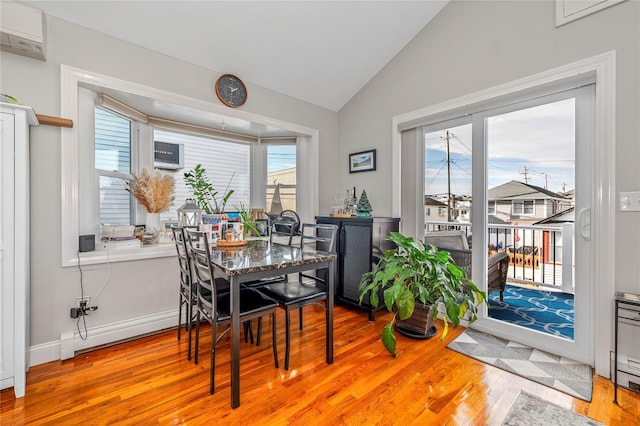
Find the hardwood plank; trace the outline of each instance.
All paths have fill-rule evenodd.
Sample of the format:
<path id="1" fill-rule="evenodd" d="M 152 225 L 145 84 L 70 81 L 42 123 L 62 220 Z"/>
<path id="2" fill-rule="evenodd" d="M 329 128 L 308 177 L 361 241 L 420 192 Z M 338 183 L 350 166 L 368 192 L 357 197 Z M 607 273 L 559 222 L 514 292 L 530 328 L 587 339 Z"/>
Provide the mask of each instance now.
<path id="1" fill-rule="evenodd" d="M 463 331 L 462 327 L 452 330 L 444 343 L 437 338 L 421 341 L 398 336 L 398 358 L 389 357 L 379 340 L 380 331 L 391 315 L 380 311 L 374 323 L 368 323 L 366 313 L 337 306 L 335 326 L 335 362 L 331 366 L 324 363 L 324 311 L 316 307 L 305 308 L 304 329 L 298 330 L 297 315 L 292 316 L 291 371 L 283 370 L 284 342 L 284 317 L 278 312 L 278 346 L 282 368 L 274 369 L 271 346 L 271 323 L 267 318 L 263 324 L 263 341 L 260 347 L 241 342 L 241 406 L 233 411 L 230 407 L 229 337 L 222 338 L 216 357 L 216 393 L 208 394 L 210 327 L 202 326 L 199 366 L 187 360 L 187 334 L 179 342 L 174 330 L 81 354 L 70 360 L 53 362 L 33 367 L 28 371 L 26 397 L 14 399 L 12 389 L 0 391 L 0 424 L 196 424 L 265 424 L 274 425 L 326 423 L 348 425 L 440 424 L 463 425 L 500 424 L 520 391 L 524 390 L 608 425 L 640 424 L 640 394 L 624 389 L 619 390 L 619 406 L 612 403 L 613 387 L 609 380 L 597 376 L 594 383 L 593 402 L 589 403 L 490 366 L 445 348 L 447 344 Z"/>

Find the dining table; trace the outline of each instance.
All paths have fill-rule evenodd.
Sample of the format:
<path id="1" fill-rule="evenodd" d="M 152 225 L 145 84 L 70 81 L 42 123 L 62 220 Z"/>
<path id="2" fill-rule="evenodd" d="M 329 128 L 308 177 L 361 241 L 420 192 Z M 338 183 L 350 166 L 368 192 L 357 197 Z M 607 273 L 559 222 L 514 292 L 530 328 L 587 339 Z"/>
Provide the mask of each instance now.
<path id="1" fill-rule="evenodd" d="M 241 247 L 225 247 L 213 246 L 211 253 L 211 260 L 216 270 L 226 277 L 230 283 L 231 335 L 231 407 L 236 408 L 240 406 L 240 290 L 242 283 L 317 269 L 328 269 L 326 309 L 326 364 L 332 364 L 334 356 L 333 346 L 334 340 L 333 335 L 335 270 L 336 254 L 318 250 L 312 247 L 300 247 L 282 244 L 262 239 L 249 240 Z"/>

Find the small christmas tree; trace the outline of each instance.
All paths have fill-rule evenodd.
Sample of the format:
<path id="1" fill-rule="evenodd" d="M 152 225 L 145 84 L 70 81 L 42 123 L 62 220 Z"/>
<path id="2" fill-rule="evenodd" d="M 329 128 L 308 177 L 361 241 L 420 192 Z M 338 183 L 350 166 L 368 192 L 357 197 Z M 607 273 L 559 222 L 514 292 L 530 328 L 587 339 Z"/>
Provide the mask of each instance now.
<path id="1" fill-rule="evenodd" d="M 368 199 L 368 197 L 365 190 L 363 190 L 360 198 L 356 206 L 357 216 L 362 217 L 370 217 L 372 209 Z"/>

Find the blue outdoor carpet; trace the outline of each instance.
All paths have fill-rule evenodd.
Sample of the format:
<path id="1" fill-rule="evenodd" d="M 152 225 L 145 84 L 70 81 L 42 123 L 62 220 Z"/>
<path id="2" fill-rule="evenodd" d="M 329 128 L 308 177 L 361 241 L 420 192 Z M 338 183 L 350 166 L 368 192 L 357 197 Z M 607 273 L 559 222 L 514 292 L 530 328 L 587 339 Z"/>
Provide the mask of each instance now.
<path id="1" fill-rule="evenodd" d="M 507 285 L 504 294 L 504 301 L 499 301 L 499 292 L 492 293 L 489 297 L 489 317 L 568 339 L 574 339 L 574 298 L 572 294 L 535 290 Z"/>

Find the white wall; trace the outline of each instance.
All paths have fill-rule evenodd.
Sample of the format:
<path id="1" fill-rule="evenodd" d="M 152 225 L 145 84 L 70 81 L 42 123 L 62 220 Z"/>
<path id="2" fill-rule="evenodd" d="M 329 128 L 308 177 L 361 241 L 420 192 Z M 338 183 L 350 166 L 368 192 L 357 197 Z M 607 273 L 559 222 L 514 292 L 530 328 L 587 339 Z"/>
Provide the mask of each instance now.
<path id="1" fill-rule="evenodd" d="M 0 53 L 0 92 L 14 96 L 40 114 L 60 116 L 60 65 L 64 64 L 206 101 L 217 102 L 213 86 L 217 73 L 146 50 L 125 42 L 49 16 L 47 40 L 47 61 L 43 62 L 4 52 Z M 80 289 L 78 268 L 61 268 L 60 226 L 61 215 L 60 128 L 39 125 L 31 130 L 31 342 L 36 354 L 31 359 L 36 363 L 56 359 L 59 352 L 59 340 L 62 334 L 72 332 L 77 324 L 69 317 L 69 308 L 73 306 Z M 88 327 L 93 330 L 112 330 L 145 316 L 161 316 L 177 309 L 178 295 L 177 263 L 174 258 L 112 263 L 109 270 L 105 264 L 84 267 L 85 294 L 94 295 L 110 273 L 110 279 L 96 303 L 100 308 L 86 317 Z M 327 170 L 334 162 L 337 145 L 337 113 L 265 89 L 247 82 L 251 95 L 243 110 L 279 120 L 320 130 L 320 169 Z M 335 192 L 337 179 L 332 173 L 320 180 L 320 193 L 329 194 Z M 327 212 L 330 206 L 330 197 L 320 198 L 320 212 Z"/>
<path id="2" fill-rule="evenodd" d="M 351 175 L 341 167 L 340 187 L 355 186 L 366 189 L 376 215 L 391 215 L 391 121 L 394 116 L 410 112 L 610 51 L 616 50 L 616 191 L 640 191 L 640 131 L 638 118 L 640 114 L 640 1 L 628 1 L 557 28 L 555 24 L 555 0 L 535 1 L 452 1 L 379 73 L 339 112 L 339 158 L 346 158 L 348 153 L 370 148 L 377 148 L 378 164 L 376 172 Z M 640 214 L 617 212 L 615 216 L 616 285 L 619 290 L 640 292 Z"/>
<path id="3" fill-rule="evenodd" d="M 350 152 L 371 148 L 378 149 L 378 168 L 376 172 L 350 176 L 341 169 L 340 182 L 341 187 L 357 186 L 366 188 L 375 215 L 390 215 L 392 211 L 392 176 L 391 172 L 392 138 L 391 117 L 418 110 L 611 51 L 616 51 L 615 181 L 615 192 L 640 190 L 640 121 L 640 1 L 630 0 L 560 27 L 555 28 L 555 0 L 517 1 L 456 1 L 451 2 L 339 112 L 339 157 L 345 157 Z M 620 213 L 613 204 L 611 208 L 615 218 L 615 285 L 617 290 L 640 293 L 640 213 Z M 625 335 L 621 347 L 621 352 L 640 354 L 640 333 Z M 613 327 L 603 328 L 605 336 L 595 344 L 612 344 Z M 597 281 L 595 286 L 607 284 Z"/>

